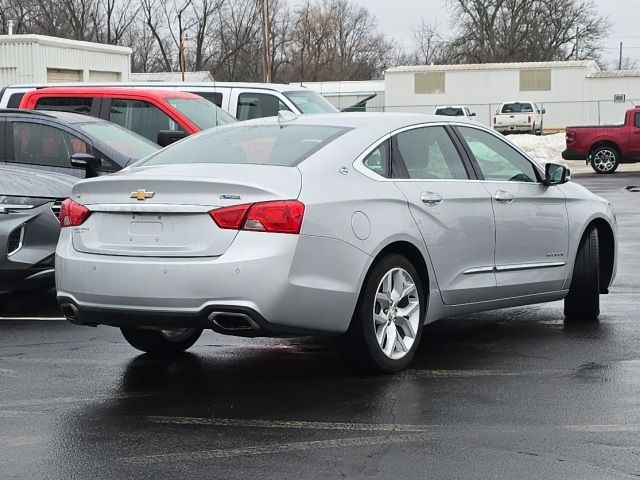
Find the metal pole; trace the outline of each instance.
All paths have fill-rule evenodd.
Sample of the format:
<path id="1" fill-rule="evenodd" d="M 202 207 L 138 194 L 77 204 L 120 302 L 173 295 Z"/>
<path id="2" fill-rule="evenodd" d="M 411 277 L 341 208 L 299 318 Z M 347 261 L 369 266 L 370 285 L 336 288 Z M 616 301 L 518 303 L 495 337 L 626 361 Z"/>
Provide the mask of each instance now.
<path id="1" fill-rule="evenodd" d="M 622 70 L 622 64 L 623 46 L 623 42 L 620 42 L 619 60 L 618 69 L 618 70 Z"/>
<path id="2" fill-rule="evenodd" d="M 579 60 L 579 27 L 576 27 L 576 36 L 575 55 L 575 60 Z"/>
<path id="3" fill-rule="evenodd" d="M 270 46 L 270 32 L 269 19 L 268 0 L 262 0 L 262 4 L 261 11 L 262 9 L 263 51 L 263 78 L 264 82 L 269 83 L 271 82 L 271 69 Z"/>

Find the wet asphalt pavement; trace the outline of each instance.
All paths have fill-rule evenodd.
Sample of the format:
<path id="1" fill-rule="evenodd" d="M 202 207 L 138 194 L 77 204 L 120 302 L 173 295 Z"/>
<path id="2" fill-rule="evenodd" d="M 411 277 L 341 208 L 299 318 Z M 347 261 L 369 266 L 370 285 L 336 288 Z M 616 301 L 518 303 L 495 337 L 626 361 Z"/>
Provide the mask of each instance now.
<path id="1" fill-rule="evenodd" d="M 561 302 L 449 319 L 427 326 L 418 354 L 409 371 L 393 376 L 367 377 L 347 369 L 329 339 L 241 339 L 206 333 L 188 353 L 169 361 L 136 354 L 116 329 L 76 327 L 59 320 L 11 320 L 15 317 L 54 317 L 58 315 L 53 294 L 0 296 L 0 402 L 0 479 L 117 479 L 130 478 L 257 479 L 319 478 L 540 479 L 609 479 L 640 478 L 640 193 L 624 189 L 640 183 L 640 173 L 608 176 L 584 176 L 574 179 L 614 202 L 620 227 L 618 276 L 610 294 L 601 298 L 601 322 L 591 325 L 564 324 Z"/>

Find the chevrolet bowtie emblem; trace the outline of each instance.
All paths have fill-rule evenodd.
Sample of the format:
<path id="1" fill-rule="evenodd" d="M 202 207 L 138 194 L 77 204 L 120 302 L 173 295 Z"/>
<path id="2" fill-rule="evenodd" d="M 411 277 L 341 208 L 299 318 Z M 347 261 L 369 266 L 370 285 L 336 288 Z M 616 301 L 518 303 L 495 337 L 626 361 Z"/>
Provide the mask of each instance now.
<path id="1" fill-rule="evenodd" d="M 153 197 L 155 192 L 149 192 L 145 189 L 140 189 L 136 191 L 131 193 L 130 198 L 133 198 L 138 200 L 139 201 L 143 201 L 147 199 L 147 198 L 151 198 Z"/>

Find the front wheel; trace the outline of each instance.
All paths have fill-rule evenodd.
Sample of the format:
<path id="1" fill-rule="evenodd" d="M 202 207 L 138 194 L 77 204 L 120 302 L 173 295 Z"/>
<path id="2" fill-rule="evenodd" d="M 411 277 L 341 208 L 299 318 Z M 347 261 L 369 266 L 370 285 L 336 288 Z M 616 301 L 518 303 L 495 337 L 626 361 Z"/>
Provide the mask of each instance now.
<path id="1" fill-rule="evenodd" d="M 420 342 L 426 310 L 426 302 L 421 279 L 417 271 L 408 259 L 400 255 L 392 254 L 379 261 L 373 268 L 364 283 L 355 313 L 347 333 L 341 339 L 340 345 L 343 354 L 357 365 L 371 371 L 379 373 L 392 373 L 404 369 L 412 360 Z"/>
<path id="2" fill-rule="evenodd" d="M 176 354 L 184 351 L 191 347 L 198 339 L 202 333 L 202 329 L 190 328 L 160 330 L 150 329 L 121 328 L 121 331 L 126 341 L 135 348 L 142 351 L 153 354 L 163 354 L 167 355 Z"/>
<path id="3" fill-rule="evenodd" d="M 617 169 L 620 163 L 620 155 L 616 149 L 610 146 L 601 146 L 594 150 L 591 156 L 591 166 L 594 171 L 599 174 L 611 174 Z"/>
<path id="4" fill-rule="evenodd" d="M 591 229 L 585 233 L 581 240 L 577 253 L 569 292 L 564 302 L 564 313 L 567 320 L 581 322 L 593 322 L 599 317 L 600 271 L 599 247 L 597 229 Z"/>

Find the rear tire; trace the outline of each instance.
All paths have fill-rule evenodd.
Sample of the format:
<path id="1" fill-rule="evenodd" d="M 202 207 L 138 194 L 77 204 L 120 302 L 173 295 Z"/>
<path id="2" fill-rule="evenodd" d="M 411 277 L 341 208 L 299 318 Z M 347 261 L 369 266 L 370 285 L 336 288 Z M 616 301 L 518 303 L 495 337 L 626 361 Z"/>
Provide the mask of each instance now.
<path id="1" fill-rule="evenodd" d="M 202 329 L 190 328 L 166 330 L 138 329 L 134 328 L 120 328 L 125 339 L 130 345 L 139 350 L 152 354 L 158 354 L 171 355 L 180 353 L 191 347 L 198 339 L 202 333 Z"/>
<path id="2" fill-rule="evenodd" d="M 398 254 L 390 254 L 382 259 L 372 268 L 364 282 L 352 321 L 348 330 L 340 339 L 339 346 L 344 356 L 358 367 L 374 373 L 393 373 L 406 368 L 413 358 L 420 343 L 426 311 L 426 298 L 418 272 L 408 259 Z"/>
<path id="3" fill-rule="evenodd" d="M 597 229 L 592 228 L 583 235 L 577 253 L 569 292 L 564 302 L 564 313 L 567 320 L 578 322 L 592 322 L 597 320 L 600 312 L 599 308 L 600 278 L 599 247 Z"/>
<path id="4" fill-rule="evenodd" d="M 597 148 L 592 152 L 590 164 L 594 171 L 599 174 L 611 174 L 615 172 L 620 163 L 620 154 L 613 146 L 605 145 Z"/>

